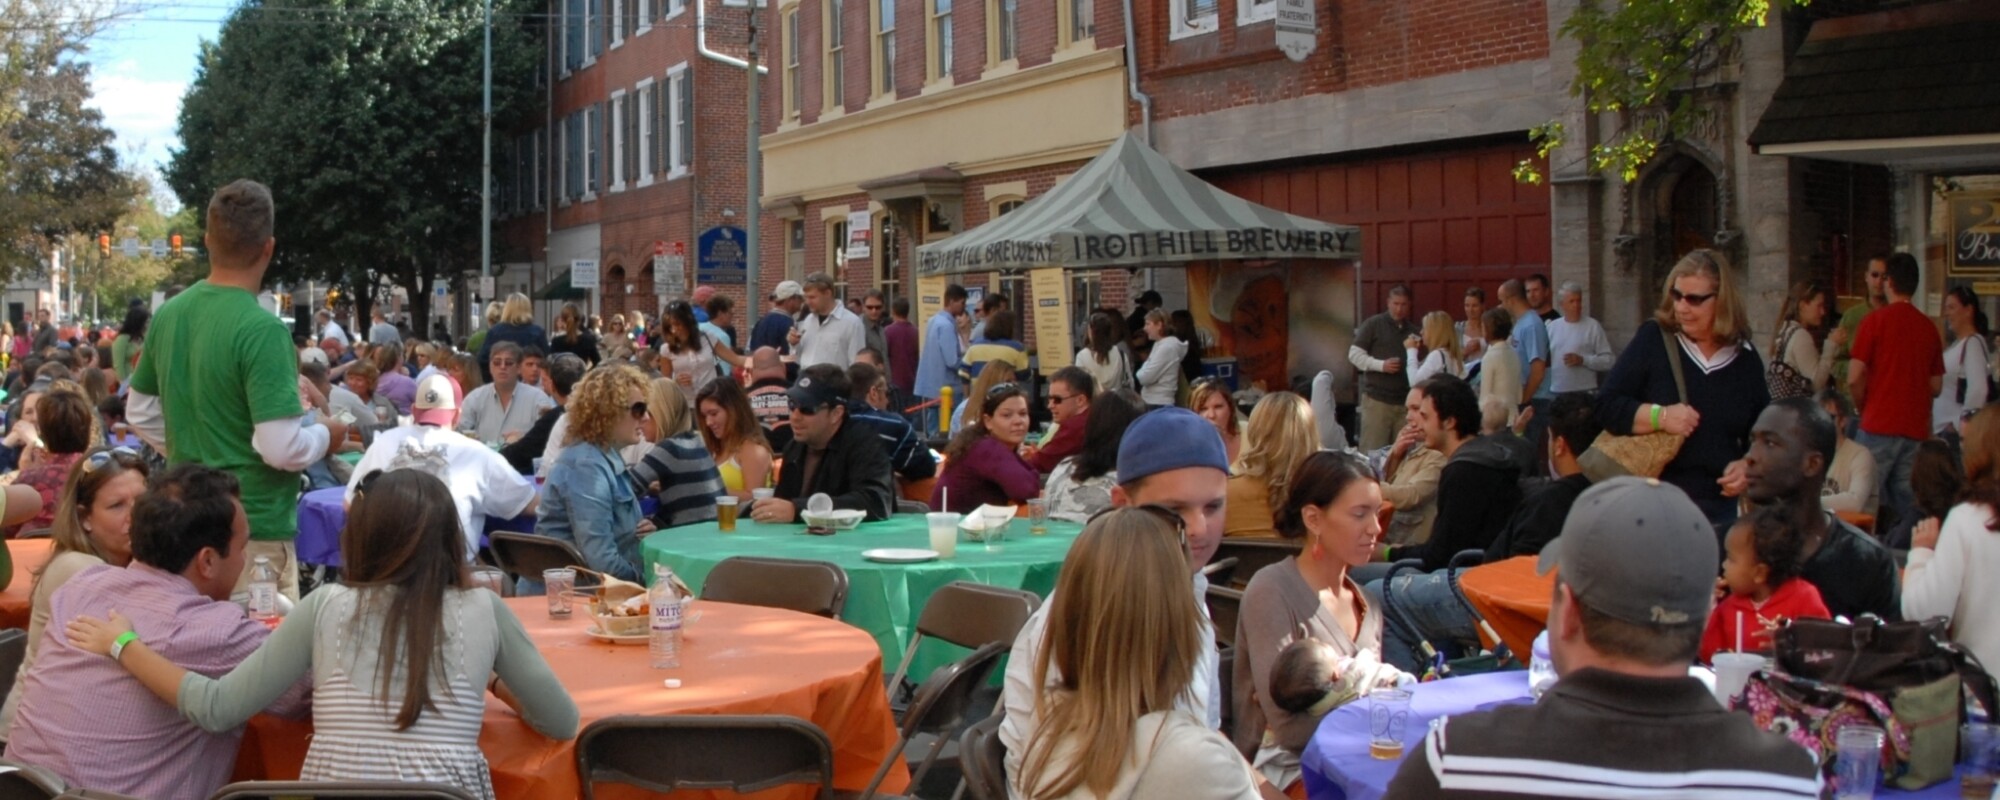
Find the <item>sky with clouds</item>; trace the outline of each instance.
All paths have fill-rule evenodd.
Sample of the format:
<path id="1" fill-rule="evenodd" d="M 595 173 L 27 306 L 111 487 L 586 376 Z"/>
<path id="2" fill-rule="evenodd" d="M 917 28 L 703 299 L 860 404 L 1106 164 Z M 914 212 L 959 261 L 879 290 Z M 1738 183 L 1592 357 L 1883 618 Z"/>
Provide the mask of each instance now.
<path id="1" fill-rule="evenodd" d="M 104 114 L 106 125 L 116 133 L 116 146 L 122 156 L 156 175 L 178 143 L 176 127 L 180 99 L 193 79 L 201 40 L 214 40 L 230 4 L 225 0 L 168 0 L 147 5 L 143 11 L 116 24 L 93 41 L 85 59 L 92 64 L 93 106 Z"/>

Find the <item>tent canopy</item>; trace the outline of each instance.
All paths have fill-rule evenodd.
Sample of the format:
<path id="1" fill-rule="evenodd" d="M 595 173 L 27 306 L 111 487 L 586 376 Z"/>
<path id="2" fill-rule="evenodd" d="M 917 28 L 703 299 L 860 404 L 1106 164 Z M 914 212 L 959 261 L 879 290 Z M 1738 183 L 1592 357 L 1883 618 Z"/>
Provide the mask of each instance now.
<path id="1" fill-rule="evenodd" d="M 1052 266 L 1076 269 L 1153 266 L 1217 260 L 1310 259 L 1359 259 L 1361 231 L 1353 226 L 1327 223 L 1277 211 L 1225 192 L 1176 166 L 1127 131 L 1102 154 L 1058 186 L 1008 214 L 962 234 L 918 248 L 918 274 L 926 276 L 1028 269 Z"/>
<path id="2" fill-rule="evenodd" d="M 587 300 L 590 296 L 588 291 L 571 285 L 571 269 L 563 269 L 541 288 L 533 293 L 533 300 L 552 301 Z"/>

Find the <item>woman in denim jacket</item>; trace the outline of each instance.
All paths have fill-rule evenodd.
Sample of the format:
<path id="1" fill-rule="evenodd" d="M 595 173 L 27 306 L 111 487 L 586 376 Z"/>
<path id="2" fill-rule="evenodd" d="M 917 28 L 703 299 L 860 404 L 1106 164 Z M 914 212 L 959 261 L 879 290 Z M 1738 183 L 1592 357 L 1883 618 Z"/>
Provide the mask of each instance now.
<path id="1" fill-rule="evenodd" d="M 578 385 L 568 404 L 568 427 L 565 444 L 545 483 L 535 533 L 572 542 L 585 559 L 587 568 L 626 580 L 640 581 L 640 538 L 654 530 L 654 523 L 641 514 L 637 496 L 618 451 L 639 441 L 641 424 L 647 415 L 646 382 L 635 368 L 621 365 L 593 370 Z"/>

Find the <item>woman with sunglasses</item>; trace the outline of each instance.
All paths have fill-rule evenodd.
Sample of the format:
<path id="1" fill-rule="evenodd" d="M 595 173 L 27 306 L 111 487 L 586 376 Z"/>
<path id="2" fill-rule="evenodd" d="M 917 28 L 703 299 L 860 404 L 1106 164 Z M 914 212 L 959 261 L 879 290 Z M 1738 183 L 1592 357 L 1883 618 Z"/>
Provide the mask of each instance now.
<path id="1" fill-rule="evenodd" d="M 1990 368 L 1989 333 L 1984 312 L 1980 309 L 1976 293 L 1968 286 L 1960 285 L 1947 292 L 1942 304 L 1943 320 L 1952 344 L 1943 351 L 1945 373 L 1933 404 L 1932 421 L 1935 433 L 1956 448 L 1964 422 L 1994 398 L 1989 395 Z"/>
<path id="2" fill-rule="evenodd" d="M 973 399 L 984 397 L 996 387 L 1015 383 L 1017 373 L 1009 363 L 992 363 L 981 371 L 977 379 L 973 380 L 963 397 L 955 397 L 949 430 L 952 437 L 960 433 L 970 421 L 977 421 L 979 403 Z"/>
<path id="3" fill-rule="evenodd" d="M 1037 470 L 1018 454 L 1030 426 L 1027 396 L 1017 384 L 1005 383 L 986 390 L 977 412 L 977 419 L 967 424 L 951 441 L 945 453 L 946 468 L 937 481 L 929 502 L 932 509 L 945 510 L 945 499 L 950 498 L 952 508 L 966 512 L 984 505 L 1014 505 L 1040 495 L 1040 476 Z"/>
<path id="4" fill-rule="evenodd" d="M 591 371 L 578 385 L 568 404 L 566 444 L 550 470 L 543 491 L 535 533 L 573 543 L 592 570 L 634 582 L 644 582 L 640 574 L 640 537 L 655 530 L 655 523 L 641 514 L 637 494 L 618 451 L 641 441 L 641 422 L 648 416 L 647 383 L 634 367 L 614 364 Z"/>
<path id="5" fill-rule="evenodd" d="M 1641 324 L 1600 387 L 1596 414 L 1607 432 L 1616 436 L 1643 435 L 1664 431 L 1684 438 L 1676 454 L 1657 477 L 1682 489 L 1718 525 L 1736 519 L 1737 501 L 1747 482 L 1743 461 L 1752 425 L 1770 399 L 1763 361 L 1749 341 L 1751 326 L 1723 255 L 1712 250 L 1696 249 L 1677 262 L 1663 282 L 1661 302 L 1653 318 Z M 1677 384 L 1685 382 L 1685 395 Z"/>
<path id="6" fill-rule="evenodd" d="M 1281 709 L 1271 697 L 1272 669 L 1287 645 L 1302 635 L 1331 645 L 1340 657 L 1336 696 L 1352 702 L 1376 688 L 1391 687 L 1414 680 L 1380 660 L 1384 619 L 1348 572 L 1370 562 L 1382 532 L 1378 517 L 1383 503 L 1379 486 L 1364 462 L 1354 455 L 1322 450 L 1304 459 L 1278 518 L 1280 535 L 1303 544 L 1300 553 L 1256 573 L 1244 591 L 1234 649 L 1233 688 L 1236 745 L 1245 752 L 1256 751 L 1256 767 L 1275 787 L 1291 788 L 1300 778 L 1299 756 L 1329 707 L 1296 714 Z"/>
<path id="7" fill-rule="evenodd" d="M 1227 740 L 1176 704 L 1190 693 L 1205 634 L 1190 580 L 1185 537 L 1178 515 L 1155 506 L 1114 508 L 1090 520 L 1068 553 L 1049 603 L 1044 645 L 1035 652 L 1035 673 L 1060 677 L 1035 690 L 1036 724 L 1020 754 L 1009 753 L 1011 793 L 1031 800 L 1158 797 L 1253 800 L 1260 796 L 1248 766 Z"/>
<path id="8" fill-rule="evenodd" d="M 51 536 L 53 544 L 51 559 L 35 573 L 26 653 L 18 674 L 25 674 L 33 664 L 49 618 L 53 593 L 72 577 L 87 568 L 102 564 L 124 567 L 133 559 L 129 532 L 132 507 L 137 497 L 146 490 L 150 468 L 136 452 L 125 448 L 99 449 L 86 456 L 70 473 L 58 499 Z M 6 739 L 16 712 L 21 684 L 17 679 L 0 710 L 0 742 Z"/>

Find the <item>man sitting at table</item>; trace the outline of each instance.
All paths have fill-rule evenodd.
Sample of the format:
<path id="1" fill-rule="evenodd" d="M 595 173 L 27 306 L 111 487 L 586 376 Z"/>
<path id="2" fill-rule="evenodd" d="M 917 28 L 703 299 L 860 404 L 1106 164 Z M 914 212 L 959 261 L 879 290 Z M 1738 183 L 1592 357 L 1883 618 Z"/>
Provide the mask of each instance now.
<path id="1" fill-rule="evenodd" d="M 880 366 L 858 362 L 848 368 L 848 376 L 853 388 L 849 406 L 852 420 L 873 430 L 889 457 L 892 468 L 898 477 L 907 480 L 920 480 L 933 477 L 937 474 L 937 463 L 927 443 L 917 436 L 907 419 L 889 408 L 889 380 Z"/>
<path id="2" fill-rule="evenodd" d="M 460 430 L 482 442 L 512 443 L 526 433 L 538 418 L 553 402 L 540 388 L 519 381 L 519 371 L 523 352 L 519 345 L 509 342 L 498 342 L 490 347 L 488 367 L 492 376 L 492 382 L 467 393 L 463 401 L 463 413 L 459 426 Z"/>
<path id="3" fill-rule="evenodd" d="M 1029 462 L 1046 477 L 1062 460 L 1081 453 L 1084 443 L 1084 431 L 1087 426 L 1091 400 L 1097 389 L 1095 377 L 1079 367 L 1071 366 L 1060 369 L 1050 378 L 1046 399 L 1054 426 L 1054 432 L 1028 455 Z"/>
<path id="4" fill-rule="evenodd" d="M 1578 500 L 1559 537 L 1541 555 L 1542 574 L 1559 567 L 1549 621 L 1550 651 L 1559 680 L 1539 702 L 1445 718 L 1409 753 L 1388 789 L 1387 798 L 1506 797 L 1566 798 L 1714 797 L 1817 798 L 1821 782 L 1811 755 L 1784 736 L 1758 730 L 1749 716 L 1720 709 L 1706 685 L 1686 672 L 1699 647 L 1713 601 L 1718 548 L 1704 513 L 1678 488 L 1650 479 L 1620 477 L 1589 488 Z"/>
<path id="5" fill-rule="evenodd" d="M 474 557 L 480 548 L 486 516 L 509 519 L 532 511 L 539 500 L 534 483 L 517 472 L 499 452 L 452 429 L 457 416 L 456 395 L 450 376 L 434 374 L 420 382 L 412 405 L 413 423 L 380 433 L 354 469 L 346 490 L 346 499 L 351 503 L 361 480 L 372 472 L 412 467 L 432 474 L 450 487 L 468 543 L 467 554 Z"/>
<path id="6" fill-rule="evenodd" d="M 246 561 L 249 527 L 235 476 L 190 463 L 157 476 L 133 507 L 129 533 L 134 561 L 124 568 L 101 565 L 80 572 L 52 596 L 50 620 L 34 666 L 21 676 L 21 700 L 5 757 L 48 769 L 74 786 L 160 800 L 201 800 L 228 781 L 242 731 L 206 733 L 133 678 L 116 662 L 71 646 L 64 635 L 70 620 L 85 615 L 102 618 L 115 609 L 131 618 L 136 630 L 156 652 L 186 669 L 215 678 L 229 672 L 258 648 L 271 631 L 228 600 Z M 309 708 L 311 680 L 301 680 L 264 710 L 300 719 Z"/>
<path id="7" fill-rule="evenodd" d="M 791 425 L 789 404 L 785 396 L 790 384 L 786 366 L 777 348 L 763 347 L 753 352 L 751 356 L 750 373 L 752 381 L 747 392 L 751 408 L 774 453 L 781 453 L 788 448 L 794 435 Z"/>
<path id="8" fill-rule="evenodd" d="M 1169 407 L 1145 413 L 1132 423 L 1119 445 L 1116 472 L 1120 483 L 1112 490 L 1115 506 L 1157 505 L 1178 514 L 1185 525 L 1196 599 L 1207 597 L 1208 579 L 1201 571 L 1219 547 L 1222 538 L 1229 469 L 1226 451 L 1217 428 L 1187 408 Z M 1007 774 L 1021 775 L 1022 759 L 1035 730 L 1037 687 L 1058 685 L 1061 676 L 1052 673 L 1036 678 L 1034 671 L 1052 603 L 1044 602 L 1018 633 L 1006 671 L 1002 700 L 1005 716 L 998 731 L 1007 750 Z M 1189 691 L 1177 704 L 1212 728 L 1220 728 L 1223 699 L 1217 673 L 1218 657 L 1213 628 L 1204 602 L 1202 609 L 1201 651 Z"/>
<path id="9" fill-rule="evenodd" d="M 1491 563 L 1518 556 L 1539 554 L 1558 534 L 1576 500 L 1591 484 L 1590 478 L 1584 474 L 1577 458 L 1601 434 L 1602 426 L 1595 418 L 1595 398 L 1590 392 L 1566 392 L 1556 396 L 1549 406 L 1547 457 L 1559 478 L 1543 484 L 1527 495 L 1486 552 L 1485 561 Z"/>
<path id="10" fill-rule="evenodd" d="M 1803 539 L 1804 578 L 1819 590 L 1828 610 L 1834 615 L 1853 618 L 1872 613 L 1886 620 L 1901 619 L 1899 572 L 1890 549 L 1822 507 L 1821 498 L 1827 472 L 1837 449 L 1837 434 L 1831 416 L 1810 396 L 1774 400 L 1754 422 L 1745 461 L 1745 497 L 1754 506 L 1778 504 L 1787 511 L 1795 535 Z M 1716 528 L 1718 542 L 1727 536 L 1727 525 Z"/>
<path id="11" fill-rule="evenodd" d="M 754 503 L 749 511 L 752 519 L 761 523 L 788 523 L 797 520 L 813 494 L 829 494 L 835 509 L 863 510 L 870 521 L 887 519 L 893 511 L 895 492 L 889 460 L 871 428 L 850 422 L 848 404 L 852 387 L 843 368 L 830 364 L 818 364 L 803 370 L 797 383 L 786 393 L 791 409 L 790 427 L 794 438 L 786 449 L 774 496 Z"/>

